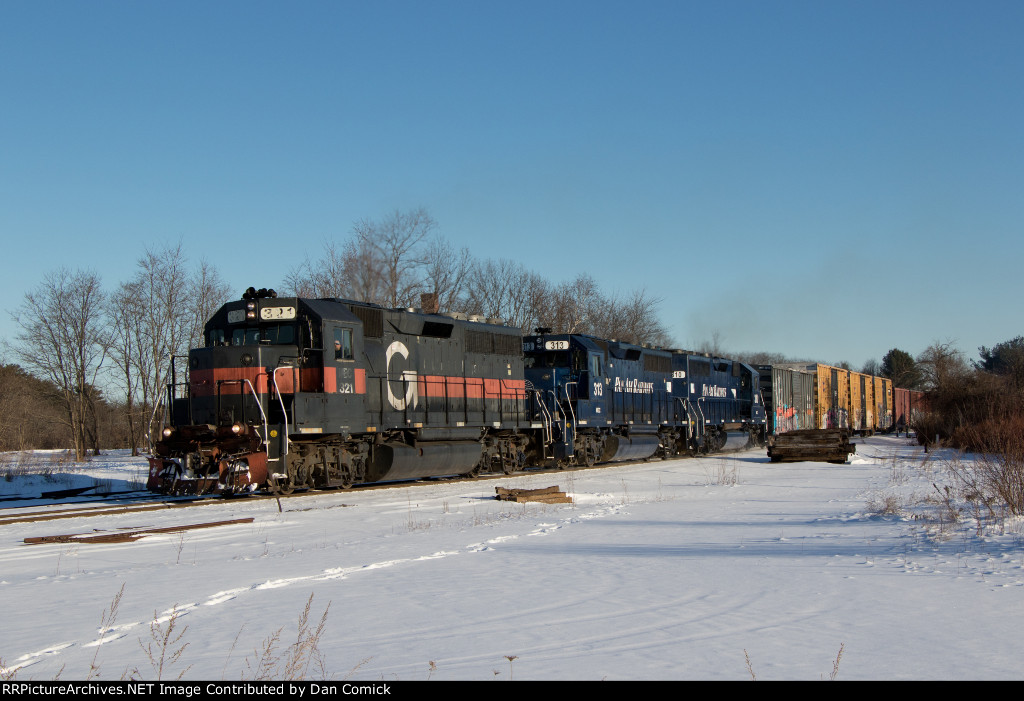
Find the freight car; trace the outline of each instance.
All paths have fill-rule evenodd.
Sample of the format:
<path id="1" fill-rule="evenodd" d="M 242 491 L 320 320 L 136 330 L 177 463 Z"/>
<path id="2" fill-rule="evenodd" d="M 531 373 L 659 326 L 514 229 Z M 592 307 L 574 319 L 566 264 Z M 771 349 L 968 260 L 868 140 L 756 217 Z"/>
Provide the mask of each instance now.
<path id="1" fill-rule="evenodd" d="M 893 421 L 890 429 L 899 432 L 909 431 L 915 424 L 925 410 L 924 392 L 901 388 L 893 388 Z"/>
<path id="2" fill-rule="evenodd" d="M 272 290 L 248 289 L 242 299 L 224 305 L 205 326 L 205 347 L 190 350 L 185 369 L 173 358 L 168 392 L 169 422 L 150 459 L 150 489 L 172 493 L 239 492 L 265 488 L 277 494 L 305 488 L 349 487 L 353 484 L 489 472 L 509 473 L 531 466 L 566 466 L 723 450 L 765 440 L 765 417 L 756 370 L 746 364 L 686 352 L 661 350 L 584 336 L 536 334 L 523 339 L 519 331 L 490 319 L 398 309 L 339 299 L 278 298 Z"/>
<path id="3" fill-rule="evenodd" d="M 777 435 L 786 431 L 810 429 L 847 429 L 853 433 L 869 434 L 879 431 L 890 431 L 893 426 L 893 388 L 891 380 L 821 364 L 797 364 L 757 366 L 762 376 L 771 379 L 770 383 L 766 382 L 765 401 L 769 416 L 769 435 Z"/>

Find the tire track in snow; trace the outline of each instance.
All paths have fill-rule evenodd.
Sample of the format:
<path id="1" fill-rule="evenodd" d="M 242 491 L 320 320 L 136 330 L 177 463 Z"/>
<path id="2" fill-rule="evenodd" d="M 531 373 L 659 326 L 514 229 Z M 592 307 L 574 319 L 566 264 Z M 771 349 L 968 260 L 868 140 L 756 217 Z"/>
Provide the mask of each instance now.
<path id="1" fill-rule="evenodd" d="M 330 568 L 313 574 L 267 580 L 246 586 L 222 590 L 212 594 L 202 601 L 176 605 L 151 619 L 101 628 L 97 638 L 84 643 L 60 642 L 36 652 L 27 653 L 16 659 L 14 665 L 0 669 L 0 674 L 12 674 L 19 669 L 32 665 L 51 655 L 58 655 L 77 645 L 82 648 L 95 648 L 126 637 L 131 629 L 144 626 L 162 625 L 173 618 L 177 619 L 200 607 L 224 605 L 249 593 L 288 587 L 300 584 L 341 580 L 356 575 L 394 567 L 433 561 L 455 556 L 489 551 L 506 543 L 513 542 L 523 537 L 540 537 L 550 535 L 572 525 L 617 514 L 624 509 L 623 505 L 602 505 L 582 513 L 575 513 L 559 521 L 539 523 L 533 530 L 525 534 L 519 534 L 496 536 L 485 541 L 471 543 L 458 550 L 444 550 L 413 557 L 392 559 L 346 567 Z M 597 495 L 603 497 L 612 495 Z"/>

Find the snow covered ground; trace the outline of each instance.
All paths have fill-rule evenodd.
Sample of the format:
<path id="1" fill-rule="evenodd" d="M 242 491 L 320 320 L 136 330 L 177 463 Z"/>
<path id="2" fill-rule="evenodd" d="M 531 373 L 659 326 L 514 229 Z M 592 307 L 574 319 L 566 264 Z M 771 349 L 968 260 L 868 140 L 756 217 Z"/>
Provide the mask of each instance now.
<path id="1" fill-rule="evenodd" d="M 1024 526 L 1009 518 L 976 523 L 969 509 L 953 524 L 940 496 L 947 481 L 942 452 L 925 455 L 903 437 L 861 438 L 850 464 L 770 464 L 764 451 L 551 474 L 309 495 L 281 500 L 222 499 L 194 508 L 0 525 L 1 676 L 35 680 L 127 677 L 156 678 L 161 647 L 153 641 L 174 624 L 162 678 L 249 680 L 260 675 L 260 654 L 276 639 L 262 672 L 278 675 L 310 595 L 309 623 L 314 629 L 330 605 L 316 648 L 323 654 L 327 675 L 336 680 L 687 679 L 861 679 L 999 679 L 1020 677 L 1022 598 L 1024 594 Z M 113 454 L 76 467 L 50 455 L 50 477 L 0 479 L 0 496 L 65 488 L 78 480 L 104 478 L 114 490 L 142 477 L 145 461 Z M 26 545 L 27 537 L 174 526 L 252 517 L 252 523 L 148 536 L 131 543 Z M 573 505 L 516 504 L 494 500 L 495 485 L 530 488 L 557 485 L 576 498 Z M 0 501 L 0 520 L 26 509 L 27 502 Z M 0 477 L 19 456 L 6 455 Z M 168 658 L 187 644 L 177 661 Z"/>

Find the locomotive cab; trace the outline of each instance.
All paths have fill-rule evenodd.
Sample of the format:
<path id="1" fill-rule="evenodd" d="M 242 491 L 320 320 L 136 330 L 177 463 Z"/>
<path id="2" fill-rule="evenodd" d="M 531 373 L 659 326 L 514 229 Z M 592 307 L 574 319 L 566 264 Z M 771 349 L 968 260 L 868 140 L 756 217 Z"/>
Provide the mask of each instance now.
<path id="1" fill-rule="evenodd" d="M 289 483 L 287 466 L 293 435 L 323 434 L 328 414 L 339 433 L 344 432 L 362 410 L 361 401 L 346 400 L 345 395 L 356 395 L 360 376 L 354 365 L 361 343 L 360 320 L 339 305 L 325 318 L 315 301 L 278 297 L 271 291 L 248 290 L 242 299 L 225 305 L 206 323 L 203 347 L 190 350 L 185 380 L 178 382 L 178 369 L 172 361 L 170 422 L 154 450 L 156 457 L 151 463 L 150 487 L 162 491 L 242 491 L 263 484 Z"/>
<path id="2" fill-rule="evenodd" d="M 665 403 L 664 385 L 657 371 L 645 366 L 641 359 L 647 350 L 640 347 L 578 335 L 546 335 L 546 329 L 538 329 L 538 336 L 524 338 L 525 375 L 541 398 L 541 410 L 548 415 L 554 428 L 550 455 L 558 462 L 591 465 L 595 463 L 651 457 L 659 448 L 657 406 Z"/>

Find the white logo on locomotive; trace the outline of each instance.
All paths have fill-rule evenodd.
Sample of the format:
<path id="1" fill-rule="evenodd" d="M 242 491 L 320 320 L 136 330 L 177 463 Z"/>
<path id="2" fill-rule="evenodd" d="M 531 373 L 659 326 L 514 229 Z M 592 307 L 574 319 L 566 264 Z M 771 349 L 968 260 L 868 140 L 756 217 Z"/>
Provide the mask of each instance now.
<path id="1" fill-rule="evenodd" d="M 402 372 L 399 379 L 392 380 L 390 367 L 393 356 L 397 353 L 405 359 L 409 358 L 409 352 L 406 346 L 400 341 L 392 342 L 386 352 L 386 363 L 388 379 L 387 386 L 387 394 L 389 402 L 397 411 L 404 411 L 407 407 L 414 408 L 418 405 L 417 382 L 417 373 L 413 370 L 406 370 Z M 404 397 L 396 397 L 392 389 L 392 382 L 402 382 L 405 386 Z"/>
<path id="2" fill-rule="evenodd" d="M 645 382 L 635 378 L 629 378 L 623 381 L 618 376 L 614 380 L 614 391 L 619 392 L 639 394 L 652 394 L 654 391 L 654 382 Z"/>

